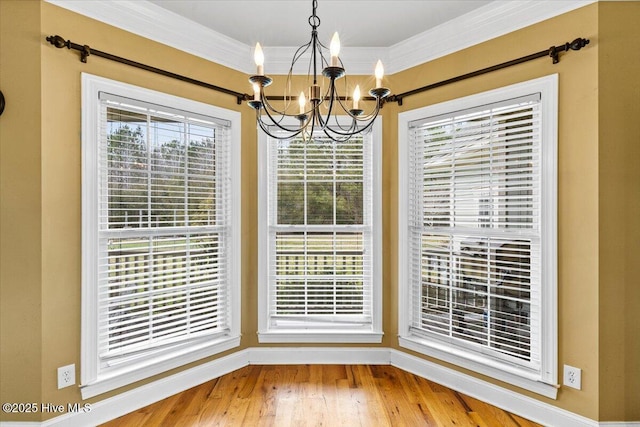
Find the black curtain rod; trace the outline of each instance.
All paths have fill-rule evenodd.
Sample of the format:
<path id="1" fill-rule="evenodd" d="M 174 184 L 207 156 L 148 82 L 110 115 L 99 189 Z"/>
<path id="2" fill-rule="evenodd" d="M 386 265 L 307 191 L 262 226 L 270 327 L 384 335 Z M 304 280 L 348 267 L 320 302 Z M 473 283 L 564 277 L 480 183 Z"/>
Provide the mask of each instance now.
<path id="1" fill-rule="evenodd" d="M 559 53 L 564 51 L 575 50 L 579 50 L 590 43 L 588 39 L 578 38 L 572 42 L 559 46 L 553 46 L 548 49 L 516 59 L 482 69 L 445 80 L 415 89 L 396 95 L 389 96 L 386 100 L 388 102 L 397 102 L 401 106 L 403 98 L 419 93 L 453 83 L 505 68 L 539 58 L 548 56 L 552 58 L 553 65 L 559 62 Z"/>
<path id="2" fill-rule="evenodd" d="M 66 47 L 80 52 L 82 62 L 86 64 L 88 56 L 93 55 L 145 70 L 227 94 L 236 97 L 237 104 L 253 99 L 252 96 L 214 85 L 164 70 L 94 49 L 86 45 L 76 44 L 58 35 L 45 37 L 48 42 L 58 48 Z M 396 102 L 401 106 L 404 98 L 422 92 L 505 68 L 539 58 L 549 56 L 554 64 L 559 62 L 559 53 L 571 50 L 579 50 L 590 43 L 588 39 L 578 38 L 572 42 L 557 46 L 553 46 L 548 49 L 513 60 L 465 74 L 415 89 L 396 95 L 391 95 L 385 98 L 385 102 Z M 269 96 L 269 100 L 284 100 L 283 96 Z M 375 98 L 369 97 L 364 97 L 365 100 Z M 298 99 L 295 95 L 289 99 Z M 340 97 L 347 100 L 351 97 Z"/>
<path id="3" fill-rule="evenodd" d="M 87 45 L 81 45 L 74 43 L 69 40 L 65 41 L 63 37 L 57 35 L 46 37 L 48 42 L 58 48 L 67 47 L 81 52 L 81 61 L 86 64 L 88 56 L 93 55 L 105 58 L 117 62 L 155 73 L 217 91 L 236 97 L 238 105 L 243 101 L 251 99 L 248 94 L 241 93 L 228 89 L 204 82 L 171 72 L 134 61 L 97 50 L 91 48 Z"/>

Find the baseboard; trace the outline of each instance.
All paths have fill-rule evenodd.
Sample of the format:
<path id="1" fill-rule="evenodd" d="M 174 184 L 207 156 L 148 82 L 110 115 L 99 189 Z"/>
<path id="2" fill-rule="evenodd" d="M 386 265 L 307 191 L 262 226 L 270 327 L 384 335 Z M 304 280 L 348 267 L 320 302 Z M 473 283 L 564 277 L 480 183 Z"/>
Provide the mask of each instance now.
<path id="1" fill-rule="evenodd" d="M 462 393 L 541 424 L 555 427 L 598 426 L 598 422 L 581 416 L 520 394 L 514 393 L 506 389 L 429 361 L 395 350 L 391 349 L 391 365 L 425 378 Z"/>
<path id="2" fill-rule="evenodd" d="M 249 356 L 249 364 L 256 365 L 260 365 L 281 364 L 285 365 L 302 364 L 377 364 L 386 365 L 390 364 L 390 354 L 388 348 L 374 348 L 366 347 L 362 348 L 328 347 L 281 347 L 271 348 L 257 347 L 250 349 Z"/>
<path id="3" fill-rule="evenodd" d="M 231 355 L 211 361 L 190 369 L 144 385 L 91 405 L 91 411 L 66 414 L 43 422 L 40 427 L 80 427 L 95 426 L 139 409 L 178 393 L 241 368 L 248 365 L 248 350 L 242 350 Z M 6 426 L 14 427 L 14 423 Z"/>
<path id="4" fill-rule="evenodd" d="M 557 427 L 640 427 L 640 422 L 598 422 L 503 388 L 421 358 L 416 357 L 394 349 L 385 348 L 303 347 L 298 348 L 284 347 L 257 347 L 243 350 L 120 394 L 91 405 L 91 411 L 65 414 L 43 422 L 0 422 L 0 427 L 84 427 L 97 425 L 134 411 L 175 394 L 249 365 L 282 364 L 370 364 L 391 365 L 420 376 L 523 417 L 542 424 Z"/>

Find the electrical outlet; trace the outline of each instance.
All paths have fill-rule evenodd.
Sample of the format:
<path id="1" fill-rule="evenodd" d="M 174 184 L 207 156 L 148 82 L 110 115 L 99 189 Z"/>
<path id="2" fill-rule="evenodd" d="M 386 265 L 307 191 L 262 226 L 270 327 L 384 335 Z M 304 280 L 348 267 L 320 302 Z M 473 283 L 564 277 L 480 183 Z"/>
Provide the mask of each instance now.
<path id="1" fill-rule="evenodd" d="M 581 369 L 567 365 L 564 365 L 564 374 L 563 385 L 580 390 L 581 388 Z"/>
<path id="2" fill-rule="evenodd" d="M 71 364 L 63 367 L 59 367 L 57 371 L 58 381 L 58 390 L 75 384 L 75 364 Z"/>

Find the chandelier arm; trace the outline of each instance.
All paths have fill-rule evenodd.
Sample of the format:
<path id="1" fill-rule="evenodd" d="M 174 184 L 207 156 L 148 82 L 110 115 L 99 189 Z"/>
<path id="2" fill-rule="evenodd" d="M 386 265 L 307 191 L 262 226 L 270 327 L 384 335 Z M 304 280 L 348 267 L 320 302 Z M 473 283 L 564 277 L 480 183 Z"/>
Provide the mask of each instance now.
<path id="1" fill-rule="evenodd" d="M 270 111 L 274 113 L 278 114 L 284 117 L 286 115 L 285 111 L 281 111 L 274 107 L 268 102 L 268 98 L 264 95 L 262 100 L 263 104 L 265 108 L 264 108 L 268 115 L 270 115 L 269 112 Z M 281 118 L 278 122 L 282 120 Z"/>
<path id="2" fill-rule="evenodd" d="M 265 113 L 270 120 L 272 125 L 282 130 L 291 134 L 293 134 L 288 137 L 293 137 L 304 131 L 308 126 L 311 121 L 315 119 L 315 114 L 309 115 L 305 114 L 293 115 L 282 113 L 276 110 L 275 112 L 281 115 L 280 119 L 277 120 L 273 117 L 268 109 L 265 109 Z M 287 117 L 294 117 L 300 121 L 300 125 L 298 129 L 286 127 L 280 123 Z M 264 124 L 264 120 L 262 120 L 261 116 L 258 116 L 258 121 Z M 280 137 L 280 139 L 286 139 L 286 137 Z"/>
<path id="3" fill-rule="evenodd" d="M 347 139 L 357 133 L 362 133 L 368 130 L 373 124 L 378 113 L 380 109 L 377 107 L 375 111 L 376 115 L 371 117 L 371 120 L 362 127 L 359 127 L 355 118 L 353 120 L 351 125 L 348 130 L 345 131 L 340 125 L 339 127 L 343 130 L 342 132 L 334 128 L 328 127 L 331 132 L 337 135 L 343 136 L 347 137 Z"/>
<path id="4" fill-rule="evenodd" d="M 351 133 L 346 135 L 335 136 L 338 135 L 333 128 L 329 127 L 324 129 L 323 128 L 323 133 L 330 139 L 333 141 L 340 143 L 348 141 L 355 133 Z M 352 129 L 353 127 L 353 123 L 351 127 Z"/>
<path id="5" fill-rule="evenodd" d="M 309 49 L 312 46 L 313 38 L 308 43 L 299 47 L 296 51 L 293 56 L 292 62 L 289 71 L 289 75 L 292 75 L 294 66 L 297 62 Z"/>
<path id="6" fill-rule="evenodd" d="M 377 117 L 381 108 L 381 104 L 380 100 L 376 100 L 376 105 L 373 111 L 365 115 L 355 117 L 353 118 L 359 122 L 367 122 Z"/>
<path id="7" fill-rule="evenodd" d="M 343 137 L 347 139 L 354 135 L 354 134 L 359 133 L 357 126 L 353 120 L 352 121 L 348 128 L 345 128 L 340 125 L 336 127 L 326 126 L 322 129 L 324 133 L 328 136 L 330 136 L 333 140 L 338 141 Z M 337 119 L 335 119 L 335 120 L 337 124 Z M 340 137 L 340 139 L 337 138 Z"/>
<path id="8" fill-rule="evenodd" d="M 296 135 L 304 129 L 304 125 L 299 129 L 292 129 L 284 126 L 280 123 L 284 117 L 292 117 L 289 115 L 282 115 L 283 117 L 279 120 L 275 120 L 271 114 L 268 109 L 264 108 L 265 112 L 267 116 L 270 120 L 273 125 L 284 131 L 291 133 L 295 133 L 295 135 Z M 258 121 L 263 122 L 262 118 L 258 115 Z"/>
<path id="9" fill-rule="evenodd" d="M 259 117 L 257 121 L 259 125 L 263 132 L 264 132 L 269 136 L 273 138 L 282 140 L 287 139 L 293 138 L 300 134 L 304 129 L 303 127 L 296 131 L 294 131 L 284 129 L 289 132 L 293 132 L 293 133 L 283 136 L 279 136 L 270 132 L 268 128 L 269 126 L 264 123 Z"/>
<path id="10" fill-rule="evenodd" d="M 335 96 L 341 109 L 350 117 L 353 119 L 352 125 L 347 129 L 336 120 L 336 126 L 344 131 L 349 132 L 354 128 L 354 123 L 357 129 L 357 122 L 365 122 L 373 119 L 377 116 L 380 109 L 380 100 L 376 97 L 376 107 L 373 111 L 366 115 L 356 115 L 352 114 L 350 109 L 342 102 L 342 98 L 338 95 L 337 88 L 338 87 L 334 88 Z M 345 93 L 348 86 L 346 82 L 347 76 L 344 76 L 345 80 Z M 345 101 L 349 98 L 345 97 Z"/>
<path id="11" fill-rule="evenodd" d="M 337 90 L 337 86 L 336 88 L 336 95 L 335 97 L 338 101 L 338 103 L 344 112 L 348 114 L 349 116 L 354 117 L 349 111 L 349 109 L 343 104 L 342 99 L 338 95 Z M 345 75 L 344 78 L 344 82 L 345 82 L 344 86 L 345 94 L 347 93 L 347 75 Z M 345 97 L 345 101 L 346 101 L 348 97 L 346 95 Z M 340 59 L 340 63 L 342 64 L 342 62 Z"/>
<path id="12" fill-rule="evenodd" d="M 363 132 L 370 127 L 377 116 L 379 112 L 381 103 L 379 98 L 376 101 L 376 106 L 373 112 L 368 116 L 369 122 L 363 128 L 359 128 L 358 123 L 360 121 L 366 121 L 364 120 L 359 120 L 345 109 L 339 98 L 335 84 L 335 82 L 332 78 L 328 94 L 336 96 L 329 96 L 329 109 L 326 120 L 322 120 L 322 116 L 320 116 L 322 124 L 322 129 L 325 134 L 329 136 L 328 132 L 348 138 L 354 134 Z M 337 98 L 341 106 L 352 120 L 350 125 L 347 129 L 341 125 L 336 118 L 336 126 L 332 128 L 329 124 L 333 107 L 333 102 L 335 98 Z M 336 141 L 338 141 L 338 139 L 331 138 Z"/>
<path id="13" fill-rule="evenodd" d="M 308 43 L 299 47 L 294 54 L 292 62 L 288 72 L 283 96 L 284 110 L 281 111 L 270 105 L 269 106 L 273 112 L 275 112 L 284 116 L 291 105 L 292 97 L 290 94 L 290 91 L 293 73 L 293 69 L 298 60 L 307 52 L 312 43 L 310 40 Z"/>
<path id="14" fill-rule="evenodd" d="M 329 101 L 328 110 L 326 116 L 326 120 L 322 119 L 322 114 L 320 114 L 319 107 L 322 101 L 318 104 L 317 109 L 320 120 L 321 118 L 322 130 L 323 130 L 327 127 L 332 114 L 334 100 L 337 96 L 335 85 L 335 80 L 330 78 L 330 84 L 327 92 L 329 96 L 328 96 Z M 325 96 L 323 100 L 328 97 Z"/>

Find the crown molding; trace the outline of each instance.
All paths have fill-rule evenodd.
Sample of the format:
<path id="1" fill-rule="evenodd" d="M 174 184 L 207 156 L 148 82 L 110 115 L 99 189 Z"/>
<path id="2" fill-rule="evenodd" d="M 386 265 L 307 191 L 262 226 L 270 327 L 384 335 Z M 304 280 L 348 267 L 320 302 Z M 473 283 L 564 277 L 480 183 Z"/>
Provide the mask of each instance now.
<path id="1" fill-rule="evenodd" d="M 246 72 L 252 64 L 252 51 L 250 47 L 231 38 L 185 18 L 145 0 L 107 0 L 97 1 L 75 0 L 44 0 L 47 2 L 146 38 L 206 59 L 216 63 L 239 71 Z M 95 46 L 96 49 L 107 50 L 101 46 Z"/>
<path id="2" fill-rule="evenodd" d="M 511 1 L 497 0 L 466 14 L 389 47 L 372 48 L 344 47 L 341 56 L 350 75 L 368 75 L 373 73 L 373 67 L 379 58 L 385 63 L 387 74 L 392 74 L 469 47 L 593 3 L 598 0 L 519 0 Z M 95 1 L 73 0 L 44 0 L 50 3 L 214 62 L 247 74 L 254 73 L 251 47 L 144 0 L 111 0 Z M 295 47 L 263 47 L 268 60 L 264 67 L 271 74 L 288 74 Z M 306 67 L 302 66 L 293 73 L 306 74 Z"/>
<path id="3" fill-rule="evenodd" d="M 522 0 L 515 1 L 494 1 L 471 12 L 449 21 L 394 45 L 389 48 L 388 61 L 389 67 L 388 71 L 392 74 L 438 58 L 523 28 L 568 12 L 598 1 L 599 0 L 560 0 L 556 1 Z"/>

